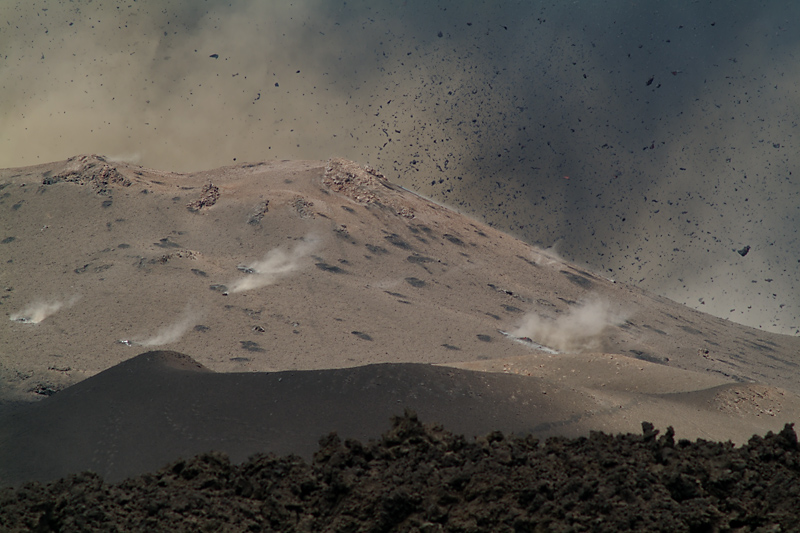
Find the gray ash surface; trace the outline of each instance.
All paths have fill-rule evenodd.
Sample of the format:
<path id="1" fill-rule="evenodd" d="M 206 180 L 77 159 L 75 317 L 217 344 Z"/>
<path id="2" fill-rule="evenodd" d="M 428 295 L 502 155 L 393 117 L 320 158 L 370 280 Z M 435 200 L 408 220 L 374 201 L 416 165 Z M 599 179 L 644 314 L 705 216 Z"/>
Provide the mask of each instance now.
<path id="1" fill-rule="evenodd" d="M 342 442 L 334 433 L 321 439 L 320 448 L 310 464 L 295 456 L 258 455 L 236 466 L 224 454 L 210 453 L 172 463 L 157 472 L 109 485 L 96 475 L 87 472 L 47 484 L 32 483 L 0 491 L 0 529 L 7 531 L 417 531 L 421 532 L 540 531 L 797 531 L 800 502 L 800 448 L 792 425 L 777 434 L 752 437 L 745 446 L 705 441 L 675 440 L 671 427 L 662 435 L 645 421 L 641 435 L 592 433 L 589 438 L 551 438 L 542 443 L 531 437 L 505 436 L 498 432 L 470 441 L 436 426 L 425 426 L 409 411 L 379 440 L 365 444 L 351 440 Z"/>

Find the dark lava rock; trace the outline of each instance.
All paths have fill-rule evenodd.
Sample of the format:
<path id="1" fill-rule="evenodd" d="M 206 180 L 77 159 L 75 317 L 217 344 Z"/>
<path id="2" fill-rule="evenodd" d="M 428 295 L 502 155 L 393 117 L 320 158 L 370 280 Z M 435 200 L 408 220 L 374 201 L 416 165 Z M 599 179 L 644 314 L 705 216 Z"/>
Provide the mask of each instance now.
<path id="1" fill-rule="evenodd" d="M 698 440 L 675 442 L 672 427 L 662 436 L 646 421 L 641 435 L 609 435 L 595 431 L 587 438 L 551 438 L 543 443 L 529 436 L 506 436 L 498 431 L 471 441 L 434 426 L 423 426 L 413 413 L 406 412 L 379 441 L 364 443 L 331 435 L 323 438 L 311 464 L 295 456 L 258 455 L 236 466 L 224 454 L 210 453 L 174 463 L 154 473 L 110 485 L 94 474 L 84 473 L 44 485 L 37 483 L 0 490 L 0 529 L 7 531 L 342 531 L 355 532 L 380 531 L 507 532 L 530 531 L 797 531 L 797 510 L 800 503 L 800 448 L 792 425 L 779 433 L 753 438 L 744 446 Z"/>

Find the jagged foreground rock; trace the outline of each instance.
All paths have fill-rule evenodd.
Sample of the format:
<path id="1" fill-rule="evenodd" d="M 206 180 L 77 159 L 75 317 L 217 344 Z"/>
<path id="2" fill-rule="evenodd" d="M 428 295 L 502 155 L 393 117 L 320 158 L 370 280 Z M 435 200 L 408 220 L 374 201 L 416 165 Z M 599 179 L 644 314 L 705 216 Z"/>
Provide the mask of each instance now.
<path id="1" fill-rule="evenodd" d="M 571 439 L 556 437 L 540 442 L 530 437 L 507 437 L 497 431 L 471 442 L 435 426 L 423 426 L 414 413 L 406 412 L 379 441 L 364 443 L 352 440 L 342 442 L 334 433 L 324 438 L 310 465 L 296 456 L 259 455 L 236 467 L 222 454 L 204 454 L 187 461 L 177 461 L 154 473 L 109 486 L 98 475 L 83 473 L 46 485 L 34 483 L 0 492 L 0 528 L 7 531 L 417 531 L 421 532 L 536 531 L 796 531 L 800 494 L 800 449 L 793 427 L 788 425 L 779 433 L 752 437 L 746 445 L 675 439 L 670 427 L 663 436 L 646 422 L 641 435 L 592 433 L 588 438 Z"/>

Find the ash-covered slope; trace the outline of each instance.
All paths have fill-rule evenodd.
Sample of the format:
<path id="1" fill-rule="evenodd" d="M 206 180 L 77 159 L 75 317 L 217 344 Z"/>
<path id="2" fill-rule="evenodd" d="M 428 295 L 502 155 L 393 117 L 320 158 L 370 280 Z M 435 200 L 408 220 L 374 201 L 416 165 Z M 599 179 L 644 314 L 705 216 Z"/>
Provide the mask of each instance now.
<path id="1" fill-rule="evenodd" d="M 8 319 L 0 321 L 0 397 L 27 400 L 52 394 L 131 358 L 149 348 L 164 346 L 178 350 L 214 372 L 265 372 L 338 369 L 385 363 L 443 364 L 542 379 L 548 394 L 567 394 L 562 404 L 569 412 L 559 430 L 568 435 L 593 429 L 634 432 L 642 420 L 675 427 L 682 435 L 743 442 L 750 434 L 776 430 L 797 418 L 797 368 L 800 339 L 766 333 L 721 320 L 570 265 L 551 254 L 427 200 L 387 181 L 378 172 L 344 160 L 255 163 L 190 174 L 162 172 L 89 155 L 40 166 L 0 171 L 0 216 L 2 223 L 0 284 L 4 287 L 0 308 Z"/>
<path id="2" fill-rule="evenodd" d="M 95 373 L 135 355 L 128 344 L 176 346 L 216 371 L 331 368 L 378 362 L 454 362 L 528 354 L 532 346 L 511 341 L 501 331 L 539 337 L 571 351 L 609 351 L 669 365 L 793 388 L 800 339 L 761 332 L 699 313 L 664 299 L 578 269 L 543 251 L 395 186 L 374 171 L 346 161 L 290 161 L 241 165 L 192 174 L 168 173 L 81 155 L 64 162 L 0 171 L 3 268 L 2 313 L 15 320 L 4 320 L 0 350 L 5 386 L 54 388 Z M 578 341 L 570 343 L 551 333 L 559 328 Z"/>

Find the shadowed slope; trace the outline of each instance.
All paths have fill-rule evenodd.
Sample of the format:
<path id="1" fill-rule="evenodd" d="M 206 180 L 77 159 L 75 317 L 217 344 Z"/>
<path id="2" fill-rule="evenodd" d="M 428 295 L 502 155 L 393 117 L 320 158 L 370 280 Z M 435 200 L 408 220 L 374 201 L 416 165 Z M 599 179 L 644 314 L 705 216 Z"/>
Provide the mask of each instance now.
<path id="1" fill-rule="evenodd" d="M 614 433 L 635 429 L 642 420 L 673 421 L 680 437 L 746 441 L 755 430 L 777 429 L 786 417 L 758 421 L 751 402 L 727 403 L 718 395 L 741 393 L 742 386 L 726 385 L 674 394 L 633 392 L 631 387 L 582 387 L 558 381 L 553 374 L 545 378 L 417 364 L 380 364 L 341 369 L 263 373 L 212 373 L 182 353 L 161 351 L 144 353 L 26 408 L 0 416 L 0 484 L 11 485 L 32 480 L 49 480 L 90 469 L 112 482 L 159 468 L 172 460 L 214 450 L 226 453 L 237 463 L 258 452 L 312 456 L 319 438 L 335 430 L 342 438 L 373 439 L 379 436 L 388 418 L 410 407 L 429 420 L 471 437 L 497 430 L 545 437 L 555 435 L 579 436 L 598 429 Z M 785 392 L 784 407 L 797 410 L 800 404 L 795 396 Z M 651 364 L 646 372 L 652 381 L 663 367 Z M 730 413 L 732 407 L 752 410 L 747 413 Z M 627 372 L 627 381 L 635 381 L 636 373 Z M 599 373 L 597 379 L 609 378 Z"/>
<path id="2" fill-rule="evenodd" d="M 335 370 L 218 374 L 205 371 L 185 356 L 174 352 L 147 352 L 73 386 L 48 399 L 0 418 L 0 480 L 7 485 L 29 480 L 48 480 L 89 469 L 112 481 L 155 469 L 178 457 L 188 457 L 204 451 L 219 450 L 238 462 L 257 452 L 293 453 L 308 457 L 316 450 L 319 437 L 336 430 L 341 436 L 363 439 L 378 438 L 388 419 L 409 406 L 429 420 L 443 423 L 461 433 L 474 436 L 496 429 L 551 434 L 550 430 L 571 415 L 564 405 L 572 395 L 566 392 L 543 394 L 539 380 L 414 364 L 385 364 Z"/>

